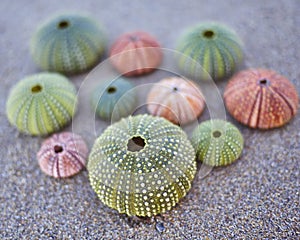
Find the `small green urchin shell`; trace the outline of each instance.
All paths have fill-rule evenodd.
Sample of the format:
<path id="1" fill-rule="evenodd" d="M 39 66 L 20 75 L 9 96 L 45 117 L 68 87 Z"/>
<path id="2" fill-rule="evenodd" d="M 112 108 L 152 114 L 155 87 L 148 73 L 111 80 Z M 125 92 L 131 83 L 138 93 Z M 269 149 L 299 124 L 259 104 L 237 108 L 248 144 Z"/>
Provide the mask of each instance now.
<path id="1" fill-rule="evenodd" d="M 242 152 L 243 146 L 243 137 L 238 129 L 232 124 L 223 120 L 210 120 L 202 123 L 197 127 L 195 129 L 193 132 L 191 141 L 196 151 L 197 158 L 201 160 L 204 163 L 211 166 L 224 166 L 230 164 L 239 158 Z"/>
<path id="2" fill-rule="evenodd" d="M 32 38 L 30 47 L 32 56 L 37 65 L 41 67 L 44 70 L 66 73 L 76 73 L 81 72 L 95 65 L 103 53 L 104 51 L 104 34 L 96 22 L 88 17 L 72 14 L 66 14 L 55 17 L 48 22 L 41 26 L 33 36 Z"/>
<path id="3" fill-rule="evenodd" d="M 12 89 L 8 97 L 6 105 L 6 110 L 8 119 L 12 125 L 16 126 L 18 130 L 27 134 L 36 135 L 45 135 L 57 131 L 67 124 L 75 113 L 77 100 L 76 90 L 72 83 L 65 77 L 59 74 L 53 73 L 39 73 L 27 77 L 18 82 Z"/>
<path id="4" fill-rule="evenodd" d="M 179 42 L 177 49 L 182 53 L 179 58 L 179 66 L 181 70 L 192 78 L 204 80 L 209 80 L 207 73 L 215 80 L 232 74 L 243 59 L 242 44 L 241 40 L 233 30 L 226 26 L 215 22 L 204 22 L 191 29 L 189 29 Z M 206 71 L 202 71 L 201 67 L 205 70 Z"/>
<path id="5" fill-rule="evenodd" d="M 118 120 L 123 117 L 130 115 L 134 110 L 137 105 L 137 95 L 133 84 L 127 80 L 123 78 L 118 78 L 118 79 L 110 82 L 110 81 L 105 82 L 99 85 L 94 91 L 91 98 L 93 109 L 95 109 L 98 116 L 104 119 L 108 119 L 113 118 L 113 120 Z"/>
<path id="6" fill-rule="evenodd" d="M 87 168 L 89 172 L 89 178 L 92 187 L 103 202 L 110 207 L 128 215 L 145 216 L 152 216 L 170 210 L 189 190 L 196 171 L 195 152 L 185 133 L 179 127 L 160 117 L 154 117 L 146 114 L 124 118 L 118 122 L 108 127 L 105 131 L 96 141 L 90 154 Z"/>

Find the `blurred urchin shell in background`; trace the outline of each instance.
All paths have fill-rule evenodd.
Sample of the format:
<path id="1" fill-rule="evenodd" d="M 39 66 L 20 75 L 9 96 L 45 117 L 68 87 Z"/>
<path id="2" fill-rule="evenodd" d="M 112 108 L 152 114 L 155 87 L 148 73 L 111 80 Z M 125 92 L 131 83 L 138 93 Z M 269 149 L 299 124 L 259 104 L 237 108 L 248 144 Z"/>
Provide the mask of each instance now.
<path id="1" fill-rule="evenodd" d="M 194 130 L 192 136 L 191 141 L 195 149 L 197 157 L 200 161 L 208 165 L 213 166 L 224 166 L 230 164 L 238 159 L 242 152 L 244 140 L 242 135 L 238 129 L 232 124 L 223 120 L 213 119 L 215 120 L 210 120 L 200 123 Z"/>
<path id="2" fill-rule="evenodd" d="M 39 67 L 44 70 L 66 73 L 79 73 L 92 67 L 97 63 L 104 52 L 105 44 L 105 39 L 103 31 L 96 21 L 86 16 L 75 14 L 63 14 L 53 18 L 38 28 L 36 32 L 32 37 L 30 46 L 31 54 L 34 60 Z"/>
<path id="3" fill-rule="evenodd" d="M 71 132 L 62 132 L 64 133 L 55 134 L 45 140 L 44 141 L 38 153 L 37 152 L 37 157 L 41 170 L 48 175 L 57 178 L 62 178 L 69 177 L 76 174 L 84 168 L 86 164 L 86 160 L 88 155 L 88 148 L 82 137 Z"/>
<path id="4" fill-rule="evenodd" d="M 137 105 L 137 94 L 134 88 L 134 84 L 127 80 L 123 78 L 119 78 L 112 81 L 106 81 L 97 86 L 93 92 L 91 98 L 92 106 L 98 116 L 104 119 L 112 119 L 113 121 L 118 120 L 123 117 L 126 117 L 134 112 L 135 108 Z"/>
<path id="5" fill-rule="evenodd" d="M 147 216 L 153 216 L 171 209 L 188 191 L 191 187 L 191 183 L 196 173 L 196 168 L 195 153 L 193 147 L 182 129 L 163 118 L 159 117 L 154 117 L 146 114 L 124 118 L 108 127 L 100 137 L 95 142 L 90 154 L 87 168 L 89 172 L 89 177 L 92 188 L 94 189 L 101 201 L 110 207 L 128 215 Z"/>
<path id="6" fill-rule="evenodd" d="M 204 22 L 187 30 L 178 42 L 177 50 L 181 53 L 178 58 L 179 67 L 183 72 L 185 74 L 192 79 L 209 80 L 211 76 L 215 80 L 223 78 L 232 74 L 243 60 L 242 41 L 232 29 L 225 25 L 215 22 Z"/>
<path id="7" fill-rule="evenodd" d="M 170 77 L 161 80 L 152 87 L 148 95 L 147 100 L 147 107 L 150 114 L 155 116 L 159 116 L 163 117 L 176 124 L 183 125 L 191 122 L 196 120 L 199 115 L 203 112 L 205 105 L 205 101 L 200 89 L 194 82 L 177 77 Z"/>
<path id="8" fill-rule="evenodd" d="M 110 59 L 112 64 L 118 71 L 120 73 L 125 76 L 136 76 L 146 74 L 151 72 L 155 70 L 160 64 L 162 60 L 162 51 L 160 45 L 154 37 L 149 34 L 145 32 L 139 31 L 124 34 L 119 37 L 112 46 L 110 52 Z"/>
<path id="9" fill-rule="evenodd" d="M 228 111 L 236 120 L 252 128 L 269 129 L 279 127 L 287 123 L 297 113 L 299 101 L 297 90 L 291 82 L 287 78 L 272 70 L 266 69 L 248 69 L 238 73 L 232 77 L 225 89 L 224 96 L 225 104 Z"/>
<path id="10" fill-rule="evenodd" d="M 38 74 L 30 75 L 19 81 L 11 90 L 8 97 L 6 105 L 6 110 L 8 119 L 11 124 L 18 128 L 18 130 L 24 133 L 34 135 L 45 135 L 57 131 L 70 122 L 76 111 L 77 104 L 76 87 L 65 77 L 56 73 L 40 73 Z"/>

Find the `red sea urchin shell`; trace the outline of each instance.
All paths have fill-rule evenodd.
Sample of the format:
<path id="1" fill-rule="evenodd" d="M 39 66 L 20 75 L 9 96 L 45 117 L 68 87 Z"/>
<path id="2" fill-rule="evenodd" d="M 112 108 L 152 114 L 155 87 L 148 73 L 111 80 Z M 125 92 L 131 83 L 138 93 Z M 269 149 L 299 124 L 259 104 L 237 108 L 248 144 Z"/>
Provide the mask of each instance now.
<path id="1" fill-rule="evenodd" d="M 176 124 L 186 124 L 197 119 L 197 118 L 202 112 L 205 106 L 204 98 L 198 86 L 194 82 L 177 77 L 171 77 L 162 80 L 154 85 L 150 91 L 148 95 L 147 102 L 148 112 L 155 116 L 159 116 L 163 117 Z"/>
<path id="2" fill-rule="evenodd" d="M 159 44 L 155 38 L 145 32 L 138 31 L 136 32 L 126 33 L 118 38 L 111 48 L 110 53 L 111 61 L 113 65 L 119 72 L 125 76 L 133 76 L 145 74 L 155 70 L 156 66 L 157 68 L 161 62 L 162 58 L 162 52 Z"/>
<path id="3" fill-rule="evenodd" d="M 37 154 L 37 158 L 41 169 L 45 173 L 56 178 L 62 178 L 71 176 L 77 174 L 80 170 L 84 168 L 86 164 L 86 160 L 88 153 L 88 148 L 86 144 L 82 138 L 78 135 L 74 134 L 70 132 L 63 132 L 65 133 L 55 134 L 50 137 L 43 142 L 41 148 Z"/>
<path id="4" fill-rule="evenodd" d="M 225 103 L 228 110 L 233 117 L 240 122 L 253 128 L 268 129 L 282 126 L 286 123 L 296 114 L 298 107 L 298 97 L 296 89 L 288 79 L 272 70 L 264 69 L 251 69 L 242 71 L 233 76 L 226 87 L 224 94 Z"/>

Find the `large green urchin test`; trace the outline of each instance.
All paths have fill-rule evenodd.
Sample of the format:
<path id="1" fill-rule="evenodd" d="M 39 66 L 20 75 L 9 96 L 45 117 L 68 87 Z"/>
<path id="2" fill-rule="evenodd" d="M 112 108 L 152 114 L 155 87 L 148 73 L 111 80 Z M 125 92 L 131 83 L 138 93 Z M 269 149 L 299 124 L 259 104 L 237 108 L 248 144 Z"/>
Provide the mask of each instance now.
<path id="1" fill-rule="evenodd" d="M 96 64 L 103 53 L 105 44 L 103 31 L 97 23 L 92 19 L 88 17 L 74 14 L 63 14 L 55 17 L 42 25 L 32 37 L 30 48 L 32 56 L 37 65 L 41 67 L 44 70 L 66 73 L 78 73 L 90 68 Z"/>
<path id="2" fill-rule="evenodd" d="M 89 157 L 87 168 L 89 172 L 89 178 L 92 187 L 103 202 L 110 207 L 128 215 L 145 216 L 152 216 L 170 210 L 181 198 L 185 196 L 189 189 L 196 172 L 195 152 L 186 135 L 181 128 L 160 117 L 154 117 L 146 114 L 124 118 L 108 127 L 100 137 L 95 142 Z"/>
<path id="3" fill-rule="evenodd" d="M 137 105 L 137 95 L 133 84 L 127 80 L 123 78 L 119 78 L 113 81 L 107 81 L 100 84 L 93 92 L 91 96 L 91 101 L 93 109 L 95 109 L 97 115 L 102 118 L 105 119 L 119 120 L 122 117 L 126 117 L 132 113 Z"/>
<path id="4" fill-rule="evenodd" d="M 210 76 L 215 80 L 223 78 L 233 73 L 236 69 L 243 59 L 242 42 L 235 32 L 230 28 L 222 24 L 214 22 L 204 22 L 188 30 L 180 40 L 176 49 L 182 53 L 179 58 L 179 66 L 182 71 L 190 77 L 194 79 L 209 80 Z"/>
<path id="5" fill-rule="evenodd" d="M 211 166 L 224 166 L 230 164 L 239 158 L 242 152 L 244 142 L 243 137 L 238 129 L 232 124 L 223 120 L 209 120 L 200 124 L 193 132 L 191 141 L 196 151 L 197 158 L 204 163 Z"/>
<path id="6" fill-rule="evenodd" d="M 34 135 L 45 135 L 57 131 L 67 124 L 72 118 L 76 109 L 77 99 L 75 86 L 65 77 L 59 74 L 53 73 L 39 73 L 27 77 L 18 82 L 11 90 L 6 105 L 6 110 L 8 119 L 10 123 L 18 128 L 18 130 L 24 133 Z"/>

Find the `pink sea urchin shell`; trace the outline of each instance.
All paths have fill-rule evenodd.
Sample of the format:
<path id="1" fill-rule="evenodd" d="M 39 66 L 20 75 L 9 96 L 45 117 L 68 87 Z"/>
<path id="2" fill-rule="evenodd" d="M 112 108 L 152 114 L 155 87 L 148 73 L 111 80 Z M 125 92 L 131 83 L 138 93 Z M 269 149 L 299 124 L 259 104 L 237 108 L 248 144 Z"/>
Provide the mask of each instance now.
<path id="1" fill-rule="evenodd" d="M 148 111 L 151 115 L 163 117 L 176 124 L 186 124 L 191 122 L 197 119 L 203 111 L 205 106 L 205 101 L 200 89 L 194 82 L 177 77 L 170 77 L 161 80 L 152 87 L 148 95 L 147 100 L 147 105 Z"/>
<path id="2" fill-rule="evenodd" d="M 118 38 L 111 48 L 110 53 L 110 59 L 114 67 L 122 74 L 128 77 L 133 76 L 141 75 L 149 73 L 155 70 L 160 64 L 162 60 L 162 53 L 160 45 L 154 37 L 149 34 L 145 32 L 139 31 L 124 34 Z"/>
<path id="3" fill-rule="evenodd" d="M 299 98 L 295 87 L 287 78 L 272 70 L 268 69 L 247 69 L 239 72 L 232 77 L 225 89 L 224 98 L 227 109 L 234 118 L 240 122 L 252 128 L 269 129 L 279 127 L 290 121 L 297 113 Z"/>
<path id="4" fill-rule="evenodd" d="M 88 148 L 82 137 L 73 133 L 69 132 L 64 132 L 62 133 L 53 135 L 44 141 L 38 153 L 37 152 L 37 157 L 41 170 L 48 175 L 52 176 L 56 178 L 62 178 L 71 176 L 76 174 L 85 167 L 88 153 Z"/>

